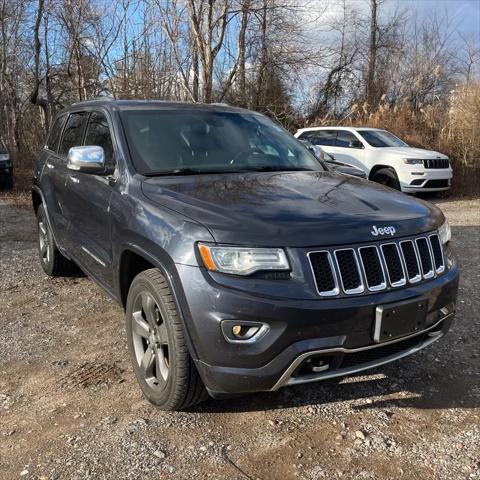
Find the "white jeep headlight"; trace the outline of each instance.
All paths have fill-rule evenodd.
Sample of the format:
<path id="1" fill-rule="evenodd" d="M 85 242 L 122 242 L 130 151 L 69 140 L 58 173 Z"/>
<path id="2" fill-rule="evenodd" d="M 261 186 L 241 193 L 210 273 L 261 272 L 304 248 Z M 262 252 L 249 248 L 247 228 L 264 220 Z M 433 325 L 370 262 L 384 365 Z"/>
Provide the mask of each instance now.
<path id="1" fill-rule="evenodd" d="M 414 165 L 419 164 L 423 164 L 423 160 L 422 159 L 412 158 L 403 158 L 403 160 L 405 164 Z"/>
<path id="2" fill-rule="evenodd" d="M 447 220 L 445 220 L 445 221 L 442 225 L 438 230 L 439 237 L 441 241 L 442 245 L 444 245 L 450 241 L 451 239 L 451 229 L 449 224 Z"/>
<path id="3" fill-rule="evenodd" d="M 200 243 L 199 250 L 201 257 L 206 268 L 212 271 L 240 275 L 248 275 L 258 271 L 271 270 L 288 270 L 290 269 L 287 257 L 284 250 L 280 248 L 254 248 L 235 246 L 223 246 Z"/>

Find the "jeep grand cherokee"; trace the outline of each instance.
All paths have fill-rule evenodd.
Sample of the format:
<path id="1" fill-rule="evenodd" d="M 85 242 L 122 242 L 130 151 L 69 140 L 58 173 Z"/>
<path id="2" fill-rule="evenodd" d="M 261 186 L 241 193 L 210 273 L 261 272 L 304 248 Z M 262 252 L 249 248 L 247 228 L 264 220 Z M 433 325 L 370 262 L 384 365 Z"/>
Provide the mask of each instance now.
<path id="1" fill-rule="evenodd" d="M 450 248 L 450 229 L 439 208 L 369 181 L 328 172 L 298 140 L 261 114 L 227 106 L 139 101 L 101 101 L 79 103 L 60 113 L 34 167 L 33 203 L 38 221 L 38 241 L 41 266 L 51 276 L 68 274 L 76 264 L 125 308 L 127 339 L 135 374 L 146 399 L 164 409 L 185 409 L 210 395 L 217 398 L 240 393 L 276 390 L 280 387 L 351 374 L 407 356 L 442 338 L 452 325 L 460 270 Z"/>

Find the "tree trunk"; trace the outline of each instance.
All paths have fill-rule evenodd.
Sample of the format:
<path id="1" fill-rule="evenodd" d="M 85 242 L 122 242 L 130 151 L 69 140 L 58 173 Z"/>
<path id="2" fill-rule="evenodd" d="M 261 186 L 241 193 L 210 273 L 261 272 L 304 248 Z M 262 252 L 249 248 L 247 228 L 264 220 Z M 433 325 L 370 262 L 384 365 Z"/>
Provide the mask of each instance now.
<path id="1" fill-rule="evenodd" d="M 378 0 L 370 0 L 371 17 L 370 22 L 370 30 L 369 53 L 367 76 L 365 97 L 369 105 L 373 105 L 375 97 L 375 73 L 377 54 L 377 18 Z"/>

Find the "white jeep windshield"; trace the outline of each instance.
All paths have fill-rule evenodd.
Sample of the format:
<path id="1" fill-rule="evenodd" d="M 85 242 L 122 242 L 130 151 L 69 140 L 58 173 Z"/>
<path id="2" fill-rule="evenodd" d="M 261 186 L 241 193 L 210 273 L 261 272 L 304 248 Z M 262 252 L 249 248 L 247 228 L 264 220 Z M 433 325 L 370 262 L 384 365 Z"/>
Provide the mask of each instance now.
<path id="1" fill-rule="evenodd" d="M 386 147 L 408 147 L 408 145 L 400 139 L 391 133 L 387 131 L 383 130 L 356 130 L 370 146 L 381 148 Z"/>
<path id="2" fill-rule="evenodd" d="M 262 115 L 253 113 L 214 111 L 193 108 L 191 109 L 125 110 L 120 113 L 133 162 L 138 172 L 147 175 L 157 175 L 173 173 L 200 173 L 248 171 L 305 170 L 323 170 L 322 166 L 316 158 L 292 136 L 282 128 Z"/>

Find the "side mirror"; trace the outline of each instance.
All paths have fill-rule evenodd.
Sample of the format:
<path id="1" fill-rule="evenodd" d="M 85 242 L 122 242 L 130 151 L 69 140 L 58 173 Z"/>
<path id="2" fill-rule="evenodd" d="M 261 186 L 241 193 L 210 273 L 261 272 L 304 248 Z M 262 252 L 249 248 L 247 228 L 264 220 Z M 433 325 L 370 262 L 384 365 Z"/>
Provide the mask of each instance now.
<path id="1" fill-rule="evenodd" d="M 360 140 L 356 139 L 351 141 L 350 140 L 348 147 L 351 148 L 363 149 L 364 148 L 362 143 Z"/>
<path id="2" fill-rule="evenodd" d="M 309 151 L 317 157 L 317 152 L 315 148 L 316 147 L 312 145 L 308 145 L 307 148 Z"/>
<path id="3" fill-rule="evenodd" d="M 316 145 L 309 145 L 307 147 L 316 158 L 322 160 L 324 159 L 324 153 L 320 147 Z"/>
<path id="4" fill-rule="evenodd" d="M 99 146 L 79 146 L 70 148 L 68 155 L 67 168 L 74 171 L 85 173 L 100 174 L 105 173 L 105 158 L 104 149 Z"/>

